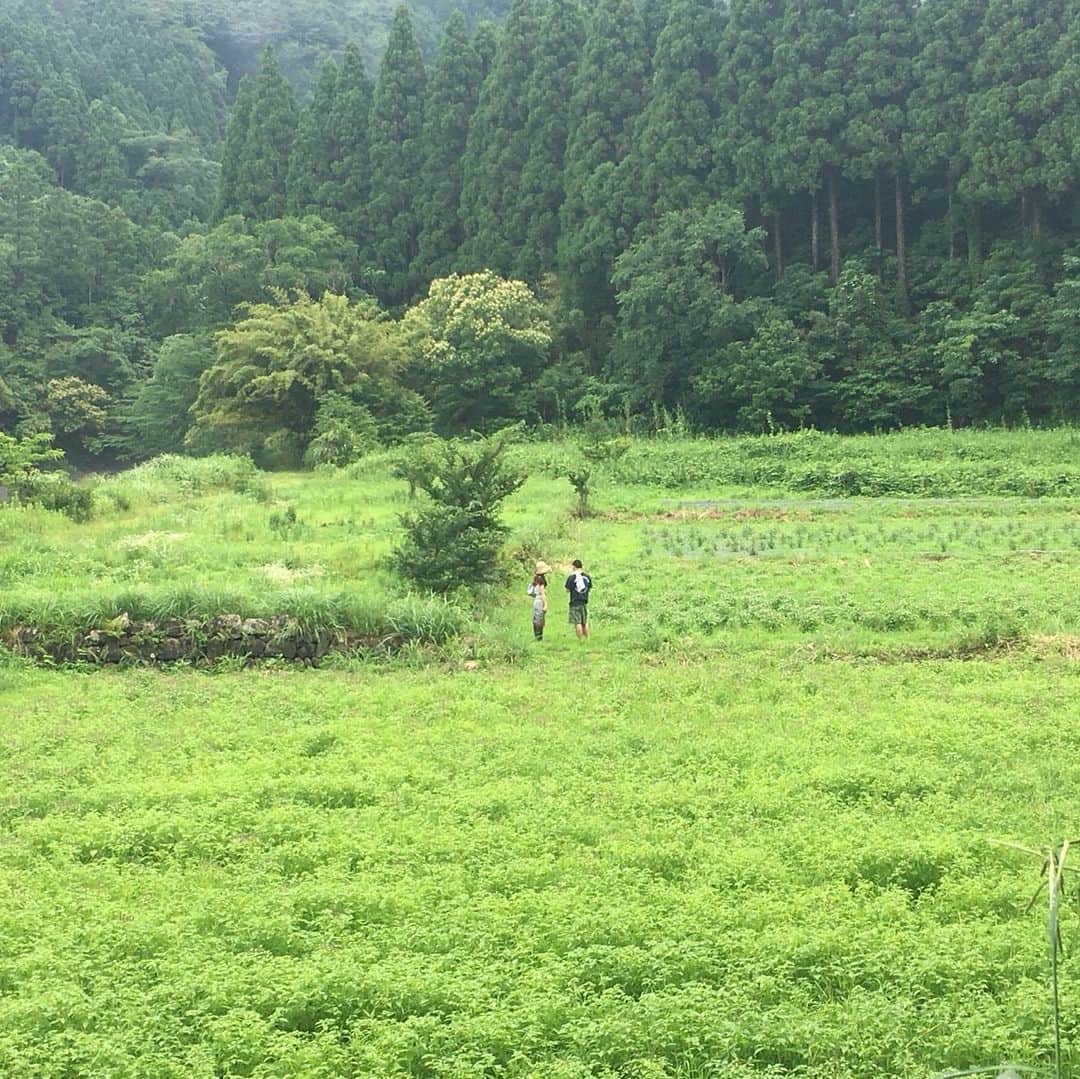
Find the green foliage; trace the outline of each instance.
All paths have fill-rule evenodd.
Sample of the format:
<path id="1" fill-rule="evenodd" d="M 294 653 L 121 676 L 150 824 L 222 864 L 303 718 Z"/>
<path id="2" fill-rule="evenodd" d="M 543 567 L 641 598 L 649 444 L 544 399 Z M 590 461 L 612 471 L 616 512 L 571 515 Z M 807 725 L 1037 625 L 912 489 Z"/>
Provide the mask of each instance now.
<path id="1" fill-rule="evenodd" d="M 666 213 L 655 230 L 642 237 L 618 259 L 613 277 L 620 309 L 619 354 L 621 378 L 635 401 L 671 405 L 690 402 L 691 383 L 714 365 L 719 350 L 751 335 L 756 308 L 741 302 L 753 273 L 764 265 L 761 230 L 747 230 L 740 211 L 717 203 L 706 208 Z"/>
<path id="2" fill-rule="evenodd" d="M 113 460 L 147 437 L 146 452 L 176 447 L 191 399 L 167 371 L 194 380 L 199 364 L 180 362 L 167 337 L 206 337 L 231 325 L 241 304 L 266 303 L 272 289 L 376 295 L 397 314 L 451 270 L 501 273 L 542 290 L 553 344 L 540 362 L 509 344 L 505 364 L 478 347 L 459 386 L 429 386 L 445 434 L 523 417 L 560 425 L 591 409 L 684 413 L 698 429 L 769 430 L 808 424 L 851 432 L 922 424 L 1071 423 L 1080 399 L 1074 311 L 1080 40 L 1074 0 L 841 0 L 603 1 L 586 10 L 575 0 L 516 0 L 501 30 L 476 20 L 503 13 L 504 0 L 469 2 L 452 18 L 450 0 L 421 0 L 391 17 L 388 0 L 293 5 L 281 0 L 71 0 L 49 4 L 11 0 L 0 16 L 0 424 L 6 432 L 53 429 L 76 460 Z M 258 451 L 283 464 L 302 459 L 310 432 L 277 427 Z M 189 446 L 229 445 L 202 432 Z M 369 77 L 385 44 L 377 88 Z"/>
<path id="3" fill-rule="evenodd" d="M 584 38 L 583 12 L 577 0 L 554 0 L 543 7 L 538 26 L 535 66 L 528 73 L 524 91 L 527 110 L 524 134 L 527 155 L 521 167 L 520 183 L 510 210 L 518 243 L 511 262 L 511 274 L 534 284 L 555 266 L 560 224 L 559 217 L 564 195 L 563 167 L 569 133 L 571 96 Z"/>
<path id="4" fill-rule="evenodd" d="M 358 49 L 350 45 L 343 55 L 329 118 L 329 134 L 334 146 L 322 168 L 329 166 L 331 177 L 329 186 L 322 189 L 320 197 L 327 209 L 324 215 L 335 221 L 345 237 L 357 247 L 356 262 L 361 278 L 374 258 L 371 247 L 373 225 L 367 213 L 367 203 L 371 195 L 370 116 L 374 87 Z"/>
<path id="5" fill-rule="evenodd" d="M 376 292 L 387 304 L 400 304 L 414 296 L 418 286 L 409 273 L 417 252 L 419 228 L 416 182 L 420 174 L 423 157 L 422 125 L 426 86 L 426 76 L 408 9 L 402 4 L 395 12 L 373 97 L 369 132 L 371 191 L 367 211 L 374 264 L 380 275 L 376 283 Z"/>
<path id="6" fill-rule="evenodd" d="M 359 652 L 312 671 L 222 665 L 216 678 L 192 670 L 41 670 L 2 652 L 1 945 L 0 1070 L 13 1075 L 213 1073 L 368 1076 L 514 1074 L 545 1078 L 840 1079 L 961 1072 L 987 1060 L 1053 1066 L 1046 905 L 1026 909 L 1040 865 L 985 841 L 998 836 L 1038 850 L 1054 813 L 1068 815 L 1080 771 L 1070 750 L 1080 691 L 1075 675 L 1076 489 L 1055 498 L 985 497 L 990 486 L 1074 469 L 1077 432 L 913 430 L 881 438 L 802 434 L 724 440 L 637 440 L 613 466 L 604 516 L 567 520 L 564 483 L 539 464 L 577 454 L 576 442 L 514 445 L 533 476 L 502 505 L 516 545 L 531 545 L 555 567 L 584 551 L 598 581 L 592 639 L 583 646 L 554 624 L 534 651 L 521 573 L 507 589 L 479 588 L 476 618 L 439 599 L 396 598 L 379 564 L 396 538 L 403 491 L 380 454 L 355 471 L 276 476 L 273 505 L 209 482 L 251 462 L 169 460 L 100 482 L 132 495 L 129 509 L 101 509 L 86 526 L 26 505 L 0 511 L 0 629 L 29 620 L 62 634 L 117 627 L 118 615 L 195 623 L 229 610 L 252 618 L 288 612 L 305 628 L 349 628 Z M 793 496 L 798 469 L 872 474 L 896 487 L 936 468 L 925 497 L 855 498 Z M 1059 966 L 1062 1070 L 1076 1069 L 1077 973 L 1071 958 Z M 299 523 L 278 539 L 266 521 L 290 505 Z M 193 494 L 179 480 L 199 470 L 207 485 Z M 1062 903 L 1059 925 L 1066 940 L 1077 916 Z"/>
<path id="7" fill-rule="evenodd" d="M 178 498 L 198 497 L 213 492 L 225 491 L 247 496 L 256 501 L 265 501 L 270 495 L 264 474 L 259 471 L 250 458 L 241 456 L 213 455 L 195 459 L 174 454 L 163 454 L 114 476 L 103 479 L 95 489 L 95 495 L 114 503 L 141 503 L 162 504 Z"/>
<path id="8" fill-rule="evenodd" d="M 190 235 L 169 254 L 160 268 L 145 275 L 141 287 L 144 308 L 157 333 L 166 336 L 177 334 L 205 334 L 229 324 L 240 306 L 266 300 L 273 289 L 303 290 L 316 299 L 327 291 L 343 291 L 348 281 L 349 246 L 335 227 L 318 217 L 284 218 L 256 223 L 234 214 L 205 234 Z"/>
<path id="9" fill-rule="evenodd" d="M 755 310 L 752 305 L 744 321 L 754 329 L 748 339 L 733 341 L 719 349 L 712 364 L 702 368 L 693 378 L 694 395 L 712 422 L 734 429 L 763 432 L 799 427 L 810 418 L 815 397 L 819 389 L 820 367 L 813 357 L 803 334 L 783 315 L 767 307 Z"/>
<path id="10" fill-rule="evenodd" d="M 305 452 L 304 460 L 308 467 L 342 467 L 354 462 L 379 445 L 379 428 L 369 409 L 343 394 L 331 392 L 320 398 L 310 441 Z"/>
<path id="11" fill-rule="evenodd" d="M 641 215 L 656 217 L 670 210 L 683 210 L 716 194 L 715 133 L 721 107 L 717 100 L 718 48 L 722 27 L 722 12 L 709 0 L 678 0 L 671 8 L 658 39 L 652 69 L 650 93 L 640 118 L 633 151 L 626 165 L 639 173 Z"/>
<path id="12" fill-rule="evenodd" d="M 343 149 L 338 143 L 334 124 L 338 95 L 338 68 L 332 60 L 323 65 L 313 98 L 300 112 L 292 145 L 286 187 L 288 213 L 297 216 L 324 214 L 333 204 L 334 172 Z"/>
<path id="13" fill-rule="evenodd" d="M 60 513 L 78 523 L 85 523 L 93 517 L 94 504 L 92 490 L 74 483 L 63 473 L 41 472 L 21 479 L 14 486 L 14 495 L 20 502 L 40 507 L 45 510 Z"/>
<path id="14" fill-rule="evenodd" d="M 52 444 L 52 437 L 47 433 L 41 433 L 22 438 L 15 438 L 0 432 L 0 483 L 5 485 L 32 478 L 40 473 L 42 464 L 57 462 L 63 459 L 63 452 Z"/>
<path id="15" fill-rule="evenodd" d="M 418 225 L 416 260 L 411 272 L 416 281 L 429 281 L 448 273 L 465 237 L 460 217 L 463 165 L 469 128 L 476 106 L 481 80 L 480 66 L 463 18 L 457 12 L 447 23 L 435 61 L 425 100 L 422 136 L 422 154 L 416 212 Z"/>
<path id="16" fill-rule="evenodd" d="M 595 417 L 586 427 L 583 440 L 578 444 L 582 462 L 571 465 L 566 471 L 566 475 L 577 496 L 575 511 L 578 517 L 586 517 L 592 514 L 591 497 L 595 472 L 609 469 L 629 451 L 631 444 L 629 438 L 613 436 L 600 419 Z"/>
<path id="17" fill-rule="evenodd" d="M 286 208 L 287 182 L 297 115 L 293 89 L 282 73 L 273 50 L 266 49 L 258 73 L 251 84 L 249 103 L 245 102 L 239 120 L 245 125 L 238 131 L 232 147 L 227 134 L 226 154 L 234 147 L 238 158 L 224 167 L 223 171 L 235 176 L 235 187 L 230 191 L 223 186 L 219 202 L 221 216 L 237 213 L 247 218 L 264 221 L 284 216 Z"/>
<path id="18" fill-rule="evenodd" d="M 557 264 L 570 281 L 579 306 L 594 318 L 611 311 L 612 301 L 609 278 L 615 258 L 627 247 L 638 221 L 625 215 L 626 199 L 622 186 L 623 177 L 616 166 L 628 153 L 633 123 L 643 104 L 648 62 L 643 22 L 632 0 L 602 0 L 589 13 L 584 44 L 569 105 L 568 132 L 564 169 L 565 198 L 561 208 Z"/>
<path id="19" fill-rule="evenodd" d="M 277 304 L 253 305 L 240 323 L 216 335 L 217 358 L 200 379 L 198 396 L 191 410 L 196 424 L 187 436 L 187 445 L 204 450 L 218 449 L 263 455 L 279 467 L 296 467 L 314 435 L 319 404 L 331 392 L 345 395 L 373 415 L 380 438 L 391 440 L 425 424 L 425 408 L 418 397 L 398 382 L 405 361 L 400 332 L 370 300 L 350 303 L 347 298 L 328 293 L 319 302 L 300 294 L 290 300 L 282 293 Z"/>
<path id="20" fill-rule="evenodd" d="M 101 387 L 87 382 L 76 376 L 50 380 L 46 387 L 45 406 L 61 447 L 70 452 L 71 439 L 92 448 L 96 440 L 103 432 L 108 422 L 109 394 Z"/>
<path id="21" fill-rule="evenodd" d="M 521 174 L 530 150 L 525 138 L 528 115 L 527 89 L 539 55 L 537 47 L 541 8 L 537 0 L 514 0 L 499 34 L 491 71 L 480 88 L 476 110 L 470 124 L 462 167 L 461 217 L 464 236 L 463 250 L 459 252 L 458 267 L 465 272 L 489 269 L 502 274 L 509 274 L 517 248 L 524 239 L 518 201 Z"/>
<path id="22" fill-rule="evenodd" d="M 427 298 L 408 310 L 401 324 L 416 353 L 410 369 L 414 386 L 427 397 L 434 411 L 436 426 L 442 433 L 490 427 L 497 422 L 527 416 L 529 408 L 529 384 L 541 373 L 551 344 L 551 331 L 540 303 L 525 283 L 505 280 L 490 272 L 467 275 L 455 275 L 433 282 Z"/>
<path id="23" fill-rule="evenodd" d="M 429 505 L 400 517 L 406 536 L 393 555 L 393 566 L 414 585 L 437 593 L 477 584 L 493 583 L 499 579 L 498 556 L 507 530 L 498 517 L 501 503 L 524 483 L 525 476 L 508 465 L 505 459 L 506 437 L 502 436 L 479 442 L 432 442 L 417 448 L 415 455 L 396 471 L 414 487 L 429 495 Z"/>
<path id="24" fill-rule="evenodd" d="M 155 357 L 150 374 L 139 384 L 123 411 L 123 422 L 131 432 L 125 438 L 125 451 L 129 457 L 143 458 L 180 452 L 185 436 L 193 421 L 190 412 L 197 398 L 199 379 L 214 360 L 213 340 L 209 336 L 175 335 L 165 338 Z"/>

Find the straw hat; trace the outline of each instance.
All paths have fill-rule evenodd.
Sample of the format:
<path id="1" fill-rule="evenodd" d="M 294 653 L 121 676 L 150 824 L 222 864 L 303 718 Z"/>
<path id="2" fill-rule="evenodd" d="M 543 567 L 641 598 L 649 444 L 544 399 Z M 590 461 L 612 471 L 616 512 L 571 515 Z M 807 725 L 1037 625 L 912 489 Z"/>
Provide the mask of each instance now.
<path id="1" fill-rule="evenodd" d="M 546 575 L 552 572 L 551 568 L 543 559 L 536 562 L 535 573 L 539 575 Z"/>

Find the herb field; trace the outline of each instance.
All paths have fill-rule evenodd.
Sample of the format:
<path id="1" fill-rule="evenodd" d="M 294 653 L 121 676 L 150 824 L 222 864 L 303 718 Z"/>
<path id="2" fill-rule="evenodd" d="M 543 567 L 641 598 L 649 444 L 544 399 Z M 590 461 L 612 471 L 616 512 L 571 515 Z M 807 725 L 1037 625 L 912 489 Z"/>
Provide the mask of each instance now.
<path id="1" fill-rule="evenodd" d="M 924 1076 L 1011 1060 L 1049 1072 L 1054 1051 L 1044 895 L 1029 909 L 1041 863 L 993 840 L 1039 847 L 1073 837 L 1080 817 L 1080 493 L 1072 487 L 1077 437 L 1064 432 L 826 440 L 812 435 L 722 443 L 638 442 L 594 493 L 595 517 L 571 518 L 572 491 L 555 473 L 569 445 L 521 446 L 531 479 L 506 507 L 519 578 L 441 606 L 405 596 L 385 565 L 408 494 L 378 457 L 344 473 L 264 476 L 224 462 L 155 464 L 97 484 L 94 519 L 80 525 L 39 509 L 0 509 L 0 628 L 29 620 L 65 629 L 119 613 L 287 613 L 337 621 L 409 606 L 418 630 L 389 658 L 329 657 L 323 668 L 40 669 L 0 652 L 0 1075 L 16 1077 L 131 1076 L 718 1077 Z M 556 577 L 545 641 L 531 641 L 526 568 L 540 555 L 559 567 L 580 556 L 594 579 L 592 639 L 573 640 Z M 1059 972 L 1065 1073 L 1080 1056 L 1080 965 L 1066 957 Z M 923 459 L 938 460 L 947 499 L 915 487 Z M 834 488 L 858 472 L 878 476 L 879 497 Z M 1043 497 L 1010 494 L 1015 460 Z M 438 645 L 424 625 L 436 616 L 453 622 Z M 969 492 L 939 462 L 964 459 Z M 773 469 L 772 481 L 736 472 L 751 460 Z"/>

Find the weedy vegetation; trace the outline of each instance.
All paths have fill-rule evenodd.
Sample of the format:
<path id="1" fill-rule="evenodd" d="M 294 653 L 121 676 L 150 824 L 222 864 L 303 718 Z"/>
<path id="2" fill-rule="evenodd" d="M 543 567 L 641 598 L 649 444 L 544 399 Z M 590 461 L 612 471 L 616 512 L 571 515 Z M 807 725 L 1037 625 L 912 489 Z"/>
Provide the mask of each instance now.
<path id="1" fill-rule="evenodd" d="M 368 455 L 348 468 L 266 476 L 241 458 L 164 459 L 88 485 L 94 513 L 83 522 L 27 501 L 0 506 L 0 633 L 27 624 L 75 634 L 112 620 L 291 615 L 305 625 L 396 632 L 395 647 L 373 655 L 337 654 L 316 671 L 283 664 L 49 669 L 0 648 L 0 1074 L 13 1077 L 332 1076 L 653 1079 L 1078 1074 L 1080 972 L 1070 947 L 1078 922 L 1069 845 L 1080 814 L 1080 630 L 1080 509 L 1076 434 L 1065 431 L 916 432 L 850 439 L 808 433 L 726 441 L 638 440 L 591 466 L 592 512 L 582 517 L 566 473 L 582 457 L 578 440 L 508 446 L 508 469 L 530 477 L 498 502 L 507 585 L 481 579 L 433 600 L 394 569 L 406 517 L 432 504 L 421 481 L 411 496 L 398 451 Z M 560 575 L 555 573 L 546 640 L 533 643 L 524 585 L 538 556 L 559 569 L 581 556 L 594 579 L 592 638 L 583 645 L 564 627 Z M 1049 890 L 1029 903 L 1042 864 Z"/>

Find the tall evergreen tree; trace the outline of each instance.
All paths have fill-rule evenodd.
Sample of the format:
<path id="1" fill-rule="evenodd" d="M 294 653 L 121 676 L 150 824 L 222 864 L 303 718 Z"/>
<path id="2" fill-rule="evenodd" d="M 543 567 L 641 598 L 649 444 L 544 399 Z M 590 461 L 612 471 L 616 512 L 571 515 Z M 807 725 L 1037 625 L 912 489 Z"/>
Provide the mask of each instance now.
<path id="1" fill-rule="evenodd" d="M 962 185 L 967 196 L 981 203 L 1016 204 L 1020 226 L 1035 233 L 1040 231 L 1045 200 L 1052 179 L 1039 137 L 1041 131 L 1054 120 L 1048 111 L 1058 45 L 1068 28 L 1064 25 L 1065 6 L 1062 0 L 988 0 L 982 26 L 979 54 L 973 70 L 973 92 L 968 102 L 965 144 L 970 165 Z"/>
<path id="2" fill-rule="evenodd" d="M 810 261 L 816 271 L 820 260 L 820 195 L 827 173 L 834 178 L 841 164 L 840 138 L 847 112 L 843 71 L 843 50 L 849 22 L 841 0 L 805 0 L 801 3 L 787 5 L 777 29 L 774 59 L 775 79 L 771 88 L 770 112 L 773 117 L 768 157 L 771 187 L 789 197 L 802 193 L 808 196 Z M 834 265 L 838 268 L 838 251 L 834 252 Z"/>
<path id="3" fill-rule="evenodd" d="M 499 34 L 499 28 L 492 21 L 486 20 L 477 27 L 472 43 L 478 64 L 479 81 L 481 85 L 491 70 L 497 49 Z"/>
<path id="4" fill-rule="evenodd" d="M 293 139 L 297 121 L 297 110 L 292 88 L 282 72 L 274 51 L 269 48 L 263 54 L 261 65 L 254 83 L 250 120 L 239 169 L 239 209 L 245 216 L 266 220 L 283 216 L 286 208 L 286 186 Z"/>
<path id="5" fill-rule="evenodd" d="M 435 61 L 426 101 L 423 134 L 423 159 L 417 200 L 418 234 L 418 253 L 412 270 L 416 281 L 429 281 L 449 272 L 463 240 L 460 212 L 462 181 L 462 164 L 470 120 L 476 106 L 480 83 L 480 63 L 469 37 L 464 17 L 456 12 L 447 23 Z"/>
<path id="6" fill-rule="evenodd" d="M 417 253 L 418 226 L 416 200 L 421 169 L 421 139 L 426 77 L 409 10 L 402 5 L 395 11 L 373 98 L 370 127 L 371 194 L 368 208 L 374 265 L 383 274 L 375 290 L 389 304 L 400 304 L 409 298 L 415 285 L 409 272 Z"/>
<path id="7" fill-rule="evenodd" d="M 773 60 L 782 19 L 782 0 L 733 0 L 724 30 L 720 92 L 725 101 L 725 123 L 718 127 L 718 159 L 733 178 L 739 195 L 754 211 L 770 217 L 774 270 L 778 278 L 782 274 L 783 256 L 781 245 L 781 198 L 772 181 L 770 162 L 775 105 L 773 90 L 776 75 Z"/>
<path id="8" fill-rule="evenodd" d="M 558 259 L 571 294 L 593 324 L 615 307 L 609 275 L 615 258 L 628 246 L 636 221 L 622 212 L 629 200 L 619 186 L 618 164 L 630 153 L 632 123 L 642 107 L 649 63 L 642 19 L 632 0 L 600 0 L 588 19 L 585 43 L 570 103 L 570 124 L 565 163 L 565 200 L 562 207 Z"/>
<path id="9" fill-rule="evenodd" d="M 332 197 L 331 187 L 339 148 L 332 129 L 332 118 L 337 92 L 338 72 L 333 60 L 324 62 L 312 101 L 302 110 L 293 143 L 287 182 L 287 206 L 289 213 L 294 215 L 317 214 L 327 217 Z"/>
<path id="10" fill-rule="evenodd" d="M 684 209 L 715 194 L 710 185 L 716 173 L 713 138 L 718 116 L 717 89 L 718 52 L 723 17 L 713 0 L 674 0 L 665 29 L 660 33 L 653 61 L 649 95 L 638 130 L 633 157 L 635 171 L 639 173 L 643 202 L 657 218 L 670 209 Z"/>
<path id="11" fill-rule="evenodd" d="M 844 133 L 847 173 L 855 179 L 874 183 L 875 246 L 880 253 L 884 245 L 883 187 L 891 181 L 895 219 L 898 300 L 903 308 L 907 303 L 906 242 L 905 218 L 907 169 L 901 138 L 907 125 L 907 101 L 912 90 L 913 62 L 916 53 L 915 4 L 910 0 L 862 0 L 853 8 L 850 35 L 845 47 L 850 57 L 847 125 Z"/>
<path id="12" fill-rule="evenodd" d="M 230 112 L 226 129 L 219 186 L 213 219 L 218 221 L 231 214 L 243 212 L 244 188 L 242 177 L 245 152 L 252 120 L 255 93 L 253 76 L 244 76 L 240 81 L 236 98 Z"/>
<path id="13" fill-rule="evenodd" d="M 520 191 L 520 177 L 528 156 L 526 129 L 528 116 L 527 89 L 538 55 L 538 36 L 543 0 L 514 0 L 500 35 L 491 71 L 480 89 L 478 105 L 469 130 L 463 173 L 461 215 L 466 241 L 457 265 L 465 270 L 489 268 L 506 275 L 524 238 L 516 212 Z"/>
<path id="14" fill-rule="evenodd" d="M 907 111 L 908 122 L 903 137 L 905 157 L 911 164 L 913 176 L 932 192 L 939 191 L 944 196 L 946 207 L 947 252 L 950 259 L 955 256 L 955 239 L 958 229 L 957 183 L 966 166 L 963 144 L 967 101 L 971 92 L 973 67 L 978 48 L 981 14 L 986 0 L 923 0 L 916 10 L 917 53 L 913 63 L 913 84 Z"/>
<path id="15" fill-rule="evenodd" d="M 569 102 L 584 39 L 584 21 L 578 0 L 549 0 L 540 21 L 537 59 L 526 88 L 527 119 L 525 133 L 527 156 L 522 168 L 513 234 L 523 239 L 513 259 L 511 270 L 514 276 L 536 283 L 543 273 L 554 269 L 559 231 L 559 212 L 564 197 L 563 174 L 569 122 Z"/>
<path id="16" fill-rule="evenodd" d="M 362 53 L 355 44 L 349 44 L 342 55 L 329 122 L 331 135 L 336 148 L 331 171 L 332 181 L 327 202 L 331 218 L 345 237 L 357 245 L 360 270 L 374 262 L 372 247 L 372 223 L 368 209 L 372 186 L 370 146 L 370 127 L 374 85 L 367 71 Z"/>
<path id="17" fill-rule="evenodd" d="M 1063 0 L 1062 22 L 1065 29 L 1051 51 L 1049 80 L 1044 106 L 1045 119 L 1035 137 L 1043 162 L 1044 185 L 1051 200 L 1068 200 L 1071 195 L 1072 205 L 1066 204 L 1073 214 L 1073 220 L 1080 220 L 1080 87 L 1080 0 Z M 1033 224 L 1039 224 L 1039 215 L 1033 215 Z"/>

